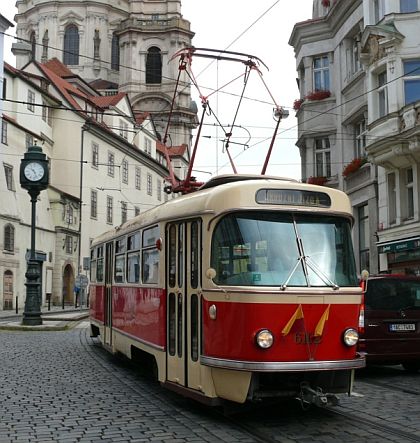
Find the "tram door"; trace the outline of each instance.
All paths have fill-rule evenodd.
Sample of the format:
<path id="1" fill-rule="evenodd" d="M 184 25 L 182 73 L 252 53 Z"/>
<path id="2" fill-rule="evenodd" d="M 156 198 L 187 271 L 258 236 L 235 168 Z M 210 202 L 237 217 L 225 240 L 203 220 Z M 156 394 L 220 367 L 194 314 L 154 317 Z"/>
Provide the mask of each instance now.
<path id="1" fill-rule="evenodd" d="M 200 316 L 201 298 L 201 220 L 169 224 L 167 231 L 168 247 L 167 280 L 168 308 L 167 319 L 168 323 L 167 332 L 167 376 L 168 380 L 193 389 L 198 389 L 201 384 L 200 377 L 200 366 L 199 362 L 200 346 L 201 314 Z"/>
<path id="2" fill-rule="evenodd" d="M 114 250 L 112 241 L 106 244 L 105 265 L 105 283 L 104 306 L 104 331 L 103 344 L 110 346 L 112 345 L 112 289 L 113 267 L 113 254 Z"/>

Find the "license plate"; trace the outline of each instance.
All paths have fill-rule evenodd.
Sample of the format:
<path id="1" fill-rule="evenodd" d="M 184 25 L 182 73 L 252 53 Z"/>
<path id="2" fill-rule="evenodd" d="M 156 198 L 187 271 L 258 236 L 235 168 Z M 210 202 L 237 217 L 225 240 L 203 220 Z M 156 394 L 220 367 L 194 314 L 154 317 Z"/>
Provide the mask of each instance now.
<path id="1" fill-rule="evenodd" d="M 396 331 L 400 332 L 411 331 L 415 331 L 415 324 L 405 324 L 399 323 L 401 324 L 390 324 L 389 326 L 389 330 L 393 332 Z"/>

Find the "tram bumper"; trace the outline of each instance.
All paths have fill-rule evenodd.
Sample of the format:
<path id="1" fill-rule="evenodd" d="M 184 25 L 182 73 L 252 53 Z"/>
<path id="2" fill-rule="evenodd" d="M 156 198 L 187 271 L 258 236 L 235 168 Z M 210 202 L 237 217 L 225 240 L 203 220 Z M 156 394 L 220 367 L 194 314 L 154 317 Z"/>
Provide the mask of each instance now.
<path id="1" fill-rule="evenodd" d="M 324 406 L 338 404 L 335 394 L 344 393 L 351 394 L 354 370 L 365 367 L 365 358 L 364 354 L 359 354 L 353 359 L 349 360 L 326 361 L 272 362 L 261 362 L 239 361 L 205 357 L 201 357 L 201 363 L 210 367 L 216 393 L 219 397 L 241 403 L 247 401 L 257 401 L 267 398 L 281 398 L 287 397 L 300 399 L 303 405 L 311 403 L 320 406 Z"/>

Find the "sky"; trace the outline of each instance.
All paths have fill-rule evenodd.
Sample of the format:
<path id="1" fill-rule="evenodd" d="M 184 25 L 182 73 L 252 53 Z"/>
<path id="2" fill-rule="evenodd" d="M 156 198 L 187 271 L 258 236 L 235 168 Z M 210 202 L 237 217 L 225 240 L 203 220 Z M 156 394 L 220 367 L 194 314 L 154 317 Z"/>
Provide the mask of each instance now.
<path id="1" fill-rule="evenodd" d="M 288 43 L 294 24 L 311 18 L 313 0 L 261 0 L 255 3 L 248 0 L 182 0 L 182 16 L 191 22 L 191 28 L 195 35 L 193 42 L 194 47 L 240 52 L 258 57 L 263 63 L 258 66 L 263 82 L 256 70 L 252 70 L 239 109 L 238 104 L 244 85 L 243 76 L 246 66 L 242 63 L 219 61 L 203 58 L 193 58 L 192 70 L 202 95 L 207 96 L 212 113 L 205 118 L 193 173 L 199 181 L 207 181 L 211 176 L 233 172 L 225 147 L 225 133 L 232 132 L 229 150 L 238 173 L 260 173 L 270 144 L 276 122 L 273 118 L 273 109 L 278 105 L 289 111 L 289 117 L 281 121 L 266 174 L 301 179 L 299 150 L 295 145 L 297 134 L 295 113 L 292 108 L 294 100 L 299 97 L 296 79 L 296 66 L 293 49 Z M 15 0 L 0 0 L 0 13 L 12 22 L 16 12 Z M 14 39 L 5 37 L 5 60 L 14 65 L 14 58 L 9 49 Z M 198 91 L 193 87 L 192 95 L 198 106 L 200 117 L 202 112 L 201 101 Z"/>

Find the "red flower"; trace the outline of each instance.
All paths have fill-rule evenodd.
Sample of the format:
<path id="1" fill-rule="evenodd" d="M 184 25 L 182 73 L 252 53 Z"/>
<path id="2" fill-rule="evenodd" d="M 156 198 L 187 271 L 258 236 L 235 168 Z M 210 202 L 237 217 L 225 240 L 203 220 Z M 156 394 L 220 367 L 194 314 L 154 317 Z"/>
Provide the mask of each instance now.
<path id="1" fill-rule="evenodd" d="M 347 164 L 344 168 L 342 174 L 345 178 L 346 177 L 355 172 L 364 164 L 367 162 L 366 158 L 364 157 L 359 158 L 361 157 L 353 159 L 349 164 Z"/>
<path id="2" fill-rule="evenodd" d="M 305 97 L 306 99 L 311 100 L 322 100 L 331 96 L 331 92 L 328 90 L 315 90 L 317 91 L 312 91 L 308 93 Z"/>
<path id="3" fill-rule="evenodd" d="M 306 181 L 306 183 L 310 184 L 319 185 L 324 185 L 327 181 L 327 177 L 323 176 L 315 176 L 317 177 L 310 176 Z"/>
<path id="4" fill-rule="evenodd" d="M 296 99 L 293 104 L 293 109 L 296 111 L 298 111 L 300 108 L 304 100 L 305 99 Z"/>
<path id="5" fill-rule="evenodd" d="M 324 7 L 329 7 L 330 5 L 330 0 L 322 0 L 322 2 L 321 2 Z"/>

